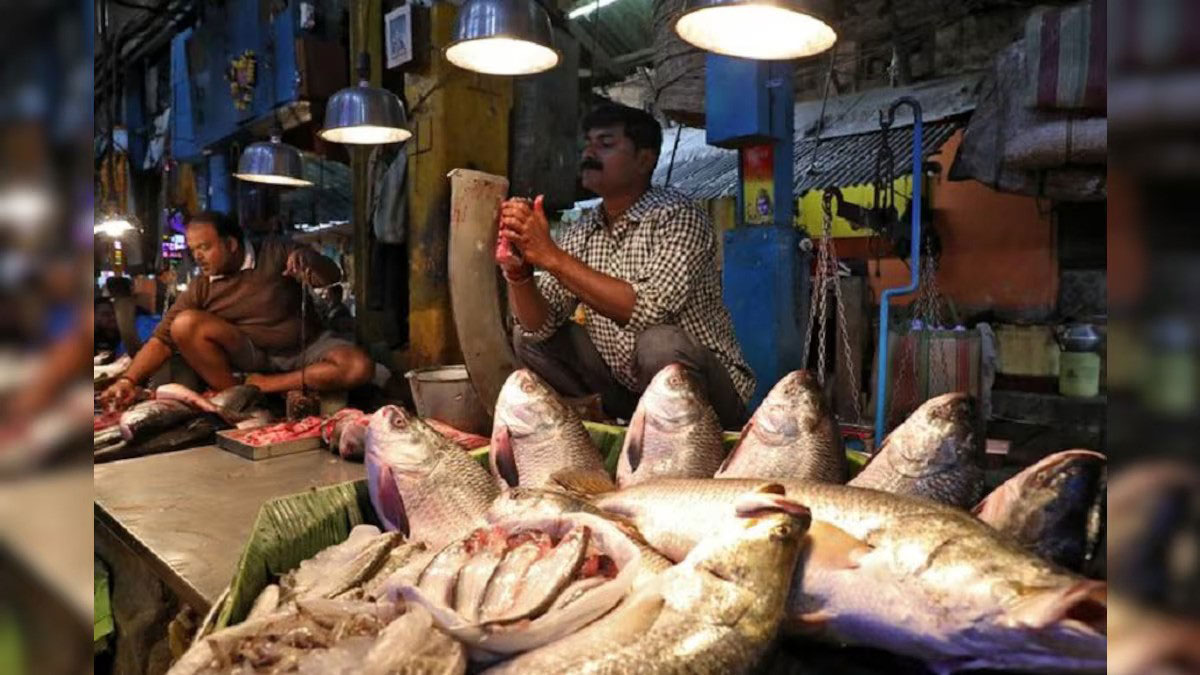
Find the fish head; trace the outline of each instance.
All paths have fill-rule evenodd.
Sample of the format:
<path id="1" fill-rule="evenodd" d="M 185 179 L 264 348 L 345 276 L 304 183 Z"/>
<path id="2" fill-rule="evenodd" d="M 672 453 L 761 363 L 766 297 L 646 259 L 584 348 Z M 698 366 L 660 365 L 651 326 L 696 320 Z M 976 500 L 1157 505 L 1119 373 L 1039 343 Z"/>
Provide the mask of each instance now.
<path id="1" fill-rule="evenodd" d="M 755 431 L 766 440 L 783 443 L 795 438 L 802 434 L 815 432 L 830 416 L 823 391 L 815 377 L 807 371 L 799 370 L 788 374 L 773 387 L 755 414 Z"/>
<path id="2" fill-rule="evenodd" d="M 915 475 L 942 471 L 958 466 L 980 463 L 982 450 L 982 436 L 976 430 L 978 416 L 976 399 L 968 394 L 959 391 L 938 396 L 925 402 L 893 433 L 904 442 L 898 443 L 897 453 L 901 462 L 913 468 Z"/>
<path id="3" fill-rule="evenodd" d="M 518 369 L 510 375 L 503 386 L 497 401 L 494 418 L 497 428 L 507 428 L 508 433 L 515 439 L 549 433 L 570 421 L 572 413 L 543 379 L 528 369 Z"/>
<path id="4" fill-rule="evenodd" d="M 1085 489 L 1095 484 L 1098 478 L 1099 469 L 1106 461 L 1105 456 L 1097 452 L 1085 450 L 1071 450 L 1053 454 L 1035 466 L 1027 477 L 1027 487 L 1039 491 L 1043 490 L 1055 493 Z"/>
<path id="5" fill-rule="evenodd" d="M 1038 671 L 1104 671 L 1107 657 L 1107 584 L 1102 581 L 1056 575 L 1056 582 L 1046 585 L 1031 581 L 1029 586 L 1018 580 L 1010 580 L 996 588 L 1000 606 L 991 613 L 991 620 L 980 621 L 976 629 L 959 637 L 972 643 L 964 646 L 973 656 L 966 662 L 951 664 L 955 669 L 998 668 Z"/>
<path id="6" fill-rule="evenodd" d="M 372 416 L 367 429 L 366 452 L 379 462 L 386 464 L 395 474 L 421 477 L 430 472 L 442 458 L 447 441 L 416 416 L 397 406 L 384 406 Z"/>
<path id="7" fill-rule="evenodd" d="M 688 372 L 684 366 L 678 363 L 671 363 L 657 373 L 642 396 L 641 403 L 649 421 L 660 427 L 673 428 L 692 423 L 700 418 L 707 404 L 700 386 Z"/>
<path id="8" fill-rule="evenodd" d="M 734 501 L 733 510 L 737 517 L 729 520 L 714 536 L 701 541 L 687 558 L 692 564 L 722 579 L 733 580 L 748 588 L 764 589 L 786 585 L 793 571 L 803 538 L 811 523 L 811 514 L 808 508 L 782 494 L 782 486 L 772 485 L 761 491 L 743 494 Z"/>

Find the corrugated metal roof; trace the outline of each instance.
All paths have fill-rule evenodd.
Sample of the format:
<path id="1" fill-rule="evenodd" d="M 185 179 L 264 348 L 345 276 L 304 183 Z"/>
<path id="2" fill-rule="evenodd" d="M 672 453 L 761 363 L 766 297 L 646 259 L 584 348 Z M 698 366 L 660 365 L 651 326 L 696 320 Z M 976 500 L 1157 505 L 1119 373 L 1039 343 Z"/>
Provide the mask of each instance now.
<path id="1" fill-rule="evenodd" d="M 652 47 L 652 25 L 653 5 L 651 0 L 618 0 L 607 4 L 601 3 L 599 9 L 570 20 L 585 36 L 581 39 L 581 47 L 590 52 L 597 48 L 609 58 L 615 59 Z M 582 0 L 572 5 L 571 10 L 596 7 L 596 0 Z"/>
<path id="2" fill-rule="evenodd" d="M 812 189 L 849 186 L 872 182 L 875 178 L 876 157 L 883 144 L 883 133 L 875 132 L 821 141 L 819 148 L 815 140 L 807 140 L 796 144 L 796 165 L 795 188 L 797 195 Z M 895 175 L 910 175 L 912 166 L 913 126 L 890 129 L 887 141 L 893 156 Z M 952 120 L 923 125 L 923 160 L 936 153 L 960 125 Z"/>
<path id="3" fill-rule="evenodd" d="M 653 181 L 656 185 L 667 185 L 667 173 L 671 174 L 670 185 L 696 199 L 709 199 L 736 195 L 738 183 L 738 167 L 737 152 L 705 145 L 705 130 L 685 128 L 682 132 L 674 166 L 669 166 L 676 130 L 667 130 Z M 876 157 L 882 142 L 882 133 L 876 132 L 822 139 L 819 146 L 815 139 L 797 139 L 794 153 L 796 195 L 814 189 L 864 184 L 874 180 Z M 912 126 L 892 127 L 889 133 L 889 144 L 893 152 L 895 176 L 911 174 Z M 935 153 L 961 125 L 961 121 L 946 120 L 923 125 L 923 157 L 927 158 Z"/>

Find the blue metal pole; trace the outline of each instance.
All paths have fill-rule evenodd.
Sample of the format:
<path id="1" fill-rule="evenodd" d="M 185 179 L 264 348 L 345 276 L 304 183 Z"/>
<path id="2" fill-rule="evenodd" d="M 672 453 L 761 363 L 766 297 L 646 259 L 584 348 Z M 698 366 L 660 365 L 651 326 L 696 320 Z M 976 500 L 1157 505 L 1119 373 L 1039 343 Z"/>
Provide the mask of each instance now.
<path id="1" fill-rule="evenodd" d="M 907 285 L 883 290 L 880 301 L 877 382 L 875 425 L 875 442 L 877 448 L 883 441 L 885 431 L 885 414 L 888 376 L 888 333 L 889 305 L 892 297 L 915 292 L 919 286 L 920 272 L 921 222 L 922 204 L 923 132 L 922 112 L 919 102 L 911 97 L 903 97 L 891 105 L 886 115 L 881 111 L 880 116 L 881 126 L 889 128 L 894 121 L 896 110 L 905 103 L 912 108 L 914 120 L 913 147 L 911 223 L 910 281 Z"/>

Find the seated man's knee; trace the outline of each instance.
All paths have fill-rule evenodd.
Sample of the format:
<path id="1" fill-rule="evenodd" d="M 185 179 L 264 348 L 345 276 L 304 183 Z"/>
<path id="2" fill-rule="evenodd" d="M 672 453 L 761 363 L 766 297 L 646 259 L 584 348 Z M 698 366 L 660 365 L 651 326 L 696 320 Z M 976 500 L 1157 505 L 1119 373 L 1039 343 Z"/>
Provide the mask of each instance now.
<path id="1" fill-rule="evenodd" d="M 685 359 L 692 348 L 692 341 L 680 327 L 660 325 L 647 328 L 637 337 L 635 345 L 635 361 L 640 379 L 647 381 L 660 370 L 671 363 Z"/>
<path id="2" fill-rule="evenodd" d="M 172 339 L 178 344 L 188 343 L 198 338 L 206 318 L 208 314 L 200 310 L 189 309 L 181 311 L 174 319 L 169 330 Z"/>
<path id="3" fill-rule="evenodd" d="M 338 353 L 333 360 L 338 366 L 342 376 L 342 388 L 351 389 L 361 386 L 370 382 L 374 375 L 375 365 L 370 356 L 363 350 L 356 348 L 348 348 Z"/>

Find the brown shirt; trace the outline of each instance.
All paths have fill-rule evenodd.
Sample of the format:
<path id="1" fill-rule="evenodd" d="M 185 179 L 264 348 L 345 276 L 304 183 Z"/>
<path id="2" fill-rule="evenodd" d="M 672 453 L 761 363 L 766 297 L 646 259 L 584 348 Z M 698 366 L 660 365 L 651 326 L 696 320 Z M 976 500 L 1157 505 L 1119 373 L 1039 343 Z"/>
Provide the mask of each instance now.
<path id="1" fill-rule="evenodd" d="M 206 275 L 197 276 L 179 296 L 156 328 L 153 335 L 175 350 L 169 327 L 181 311 L 196 309 L 213 314 L 237 327 L 259 348 L 274 352 L 292 352 L 300 348 L 300 306 L 302 290 L 298 282 L 283 275 L 289 253 L 302 245 L 277 237 L 268 237 L 257 244 L 238 271 L 213 279 Z M 310 341 L 315 338 L 320 329 L 314 312 L 310 311 L 307 337 Z"/>

